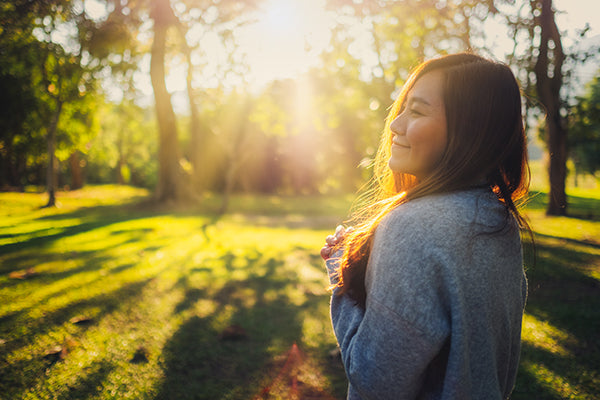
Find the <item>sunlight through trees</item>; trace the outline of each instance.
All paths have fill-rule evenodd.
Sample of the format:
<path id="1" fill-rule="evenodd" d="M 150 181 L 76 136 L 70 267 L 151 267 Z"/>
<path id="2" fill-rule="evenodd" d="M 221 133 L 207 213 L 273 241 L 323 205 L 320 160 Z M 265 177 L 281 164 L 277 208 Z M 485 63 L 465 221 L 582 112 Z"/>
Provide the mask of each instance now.
<path id="1" fill-rule="evenodd" d="M 514 67 L 527 94 L 530 125 L 542 113 L 548 113 L 551 197 L 550 213 L 565 213 L 564 180 L 566 173 L 566 111 L 576 105 L 577 68 L 597 62 L 598 42 L 584 40 L 597 32 L 589 25 L 560 26 L 561 19 L 571 11 L 565 3 L 566 14 L 549 0 L 533 0 L 518 7 L 506 1 L 463 1 L 242 0 L 73 0 L 31 1 L 21 0 L 2 4 L 0 11 L 3 26 L 0 36 L 4 57 L 0 61 L 0 87 L 11 96 L 2 106 L 0 142 L 0 187 L 24 189 L 28 185 L 47 187 L 51 206 L 55 190 L 91 183 L 129 182 L 152 189 L 157 201 L 178 201 L 213 192 L 228 194 L 235 192 L 302 193 L 354 192 L 370 175 L 370 165 L 388 108 L 412 67 L 423 59 L 450 52 L 472 50 L 504 60 Z M 562 46 L 559 32 L 572 43 L 588 46 Z"/>

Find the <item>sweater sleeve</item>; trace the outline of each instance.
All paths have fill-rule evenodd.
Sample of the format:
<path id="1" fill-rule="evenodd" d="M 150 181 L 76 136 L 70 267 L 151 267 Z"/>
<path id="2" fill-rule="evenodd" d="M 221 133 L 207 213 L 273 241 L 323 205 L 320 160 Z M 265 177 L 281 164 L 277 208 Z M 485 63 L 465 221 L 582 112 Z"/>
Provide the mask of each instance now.
<path id="1" fill-rule="evenodd" d="M 346 295 L 339 295 L 334 291 L 331 302 L 331 315 L 334 331 L 341 349 L 342 358 L 351 389 L 363 399 L 413 399 L 417 397 L 426 377 L 426 369 L 443 348 L 449 333 L 449 321 L 440 264 L 444 262 L 443 257 L 439 257 L 435 240 L 429 236 L 421 221 L 415 226 L 393 213 L 377 229 L 367 271 L 367 302 L 364 310 Z"/>

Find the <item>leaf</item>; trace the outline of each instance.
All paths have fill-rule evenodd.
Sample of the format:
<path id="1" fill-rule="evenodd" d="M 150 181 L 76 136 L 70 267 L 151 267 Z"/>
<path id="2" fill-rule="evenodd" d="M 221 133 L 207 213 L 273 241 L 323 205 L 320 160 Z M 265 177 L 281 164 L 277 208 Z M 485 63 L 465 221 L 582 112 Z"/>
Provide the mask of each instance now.
<path id="1" fill-rule="evenodd" d="M 66 346 L 64 346 L 56 345 L 47 351 L 43 357 L 45 360 L 50 361 L 51 364 L 64 360 L 66 358 L 68 351 Z"/>
<path id="2" fill-rule="evenodd" d="M 22 280 L 29 279 L 38 275 L 38 273 L 33 269 L 35 268 L 29 268 L 25 270 L 22 270 L 14 271 L 9 274 L 9 278 L 12 279 L 18 279 Z"/>
<path id="3" fill-rule="evenodd" d="M 73 324 L 82 326 L 83 325 L 88 325 L 94 322 L 93 318 L 92 317 L 84 316 L 75 316 L 68 321 Z"/>
<path id="4" fill-rule="evenodd" d="M 246 339 L 248 335 L 244 328 L 238 325 L 231 325 L 227 327 L 220 333 L 219 338 L 220 340 L 229 341 L 234 341 Z"/>
<path id="5" fill-rule="evenodd" d="M 133 356 L 131 360 L 129 362 L 133 364 L 149 363 L 149 358 L 148 360 L 149 355 L 148 351 L 142 346 L 140 346 L 136 351 Z"/>

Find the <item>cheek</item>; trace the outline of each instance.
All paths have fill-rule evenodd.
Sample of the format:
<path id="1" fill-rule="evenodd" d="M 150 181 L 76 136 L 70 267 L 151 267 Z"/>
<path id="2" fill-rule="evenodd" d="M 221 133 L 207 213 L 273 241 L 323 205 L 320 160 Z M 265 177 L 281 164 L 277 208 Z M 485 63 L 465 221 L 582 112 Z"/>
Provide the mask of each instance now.
<path id="1" fill-rule="evenodd" d="M 446 128 L 445 125 L 434 123 L 415 123 L 412 129 L 407 130 L 406 138 L 410 145 L 416 148 L 419 148 L 423 151 L 435 153 L 439 152 L 443 152 L 446 146 L 447 138 Z"/>
<path id="2" fill-rule="evenodd" d="M 415 162 L 421 163 L 423 168 L 430 169 L 434 167 L 442 158 L 446 148 L 447 142 L 447 136 L 445 126 L 441 126 L 437 124 L 429 124 L 426 126 L 422 126 L 409 140 L 412 147 L 412 156 Z"/>

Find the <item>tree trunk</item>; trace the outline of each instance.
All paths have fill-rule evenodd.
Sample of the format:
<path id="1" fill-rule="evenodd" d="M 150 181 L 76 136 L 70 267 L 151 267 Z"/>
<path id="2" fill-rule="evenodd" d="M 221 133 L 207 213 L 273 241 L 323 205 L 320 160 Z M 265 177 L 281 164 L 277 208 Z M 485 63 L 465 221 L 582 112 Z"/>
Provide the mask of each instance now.
<path id="1" fill-rule="evenodd" d="M 550 189 L 548 206 L 546 212 L 547 215 L 566 215 L 567 211 L 567 203 L 565 187 L 566 173 L 567 149 L 567 132 L 560 122 L 561 121 L 552 120 L 549 114 L 547 120 L 549 134 L 548 147 L 550 157 L 549 170 Z"/>
<path id="2" fill-rule="evenodd" d="M 154 21 L 154 38 L 151 50 L 151 61 L 150 70 L 151 80 L 154 92 L 159 133 L 159 139 L 158 160 L 159 164 L 158 173 L 158 179 L 156 191 L 156 199 L 160 202 L 172 200 L 177 201 L 183 197 L 186 189 L 183 180 L 183 172 L 179 164 L 180 156 L 175 115 L 172 105 L 170 95 L 167 90 L 165 79 L 165 58 L 166 36 L 169 26 L 173 24 L 175 19 L 169 0 L 154 0 L 151 16 Z"/>
<path id="3" fill-rule="evenodd" d="M 59 119 L 62 109 L 63 101 L 58 99 L 56 101 L 56 108 L 49 125 L 47 139 L 48 161 L 46 181 L 48 196 L 48 202 L 44 207 L 54 207 L 56 204 L 56 194 L 55 194 L 57 183 L 57 179 L 55 167 L 55 161 L 56 133 Z"/>
<path id="4" fill-rule="evenodd" d="M 191 79 L 189 76 L 187 87 L 190 110 L 190 146 L 189 153 L 190 161 L 193 167 L 194 175 L 194 182 L 197 182 L 200 174 L 201 166 L 201 159 L 202 141 L 200 124 L 197 107 L 195 103 L 192 90 Z M 191 63 L 189 63 L 189 67 L 191 67 Z"/>
<path id="5" fill-rule="evenodd" d="M 81 162 L 78 151 L 74 151 L 70 156 L 69 160 L 71 173 L 71 182 L 70 189 L 73 190 L 81 189 L 84 184 Z"/>
<path id="6" fill-rule="evenodd" d="M 541 5 L 540 15 L 535 17 L 537 25 L 541 27 L 541 34 L 539 50 L 539 54 L 534 67 L 536 78 L 536 88 L 540 102 L 544 105 L 547 115 L 546 120 L 548 135 L 550 193 L 548 206 L 546 211 L 546 215 L 566 215 L 567 203 L 565 188 L 567 152 L 567 130 L 563 118 L 560 113 L 562 105 L 560 95 L 563 79 L 562 67 L 565 57 L 562 47 L 560 33 L 557 27 L 552 6 L 552 0 L 531 0 L 532 13 L 537 8 L 537 4 Z"/>
<path id="7" fill-rule="evenodd" d="M 189 157 L 193 170 L 192 181 L 194 185 L 194 190 L 197 194 L 201 194 L 206 185 L 205 172 L 202 165 L 203 159 L 203 152 L 206 147 L 206 143 L 208 134 L 208 128 L 202 124 L 199 114 L 198 106 L 195 100 L 192 84 L 193 66 L 191 59 L 191 50 L 186 47 L 188 64 L 187 85 L 187 89 L 190 111 L 190 136 Z M 185 40 L 185 34 L 182 39 Z"/>
<path id="8" fill-rule="evenodd" d="M 204 184 L 201 171 L 202 153 L 202 145 L 204 141 L 203 135 L 203 129 L 201 125 L 197 104 L 195 100 L 194 92 L 192 84 L 193 78 L 193 67 L 191 49 L 187 42 L 186 33 L 181 24 L 178 24 L 179 34 L 182 41 L 183 52 L 185 53 L 187 65 L 187 69 L 186 86 L 190 111 L 190 127 L 189 125 L 190 139 L 189 148 L 186 150 L 192 167 L 192 181 L 194 185 L 194 191 L 199 194 L 203 190 Z"/>
<path id="9" fill-rule="evenodd" d="M 232 143 L 226 144 L 226 148 L 229 152 L 228 156 L 227 169 L 224 177 L 225 181 L 222 196 L 222 203 L 218 213 L 221 215 L 226 213 L 228 209 L 231 195 L 234 189 L 238 172 L 250 155 L 248 152 L 243 153 L 244 145 L 244 139 L 246 136 L 246 121 L 250 113 L 251 108 L 251 104 L 248 98 L 246 98 L 236 117 L 236 122 L 233 126 L 234 132 L 232 139 Z"/>
<path id="10" fill-rule="evenodd" d="M 226 213 L 228 209 L 232 192 L 235 184 L 235 179 L 238 168 L 237 163 L 233 163 L 236 165 L 230 165 L 225 174 L 225 180 L 223 192 L 222 196 L 222 200 L 220 208 L 218 212 L 219 215 L 222 215 Z"/>
<path id="11" fill-rule="evenodd" d="M 123 137 L 124 135 L 123 130 L 120 130 L 117 141 L 118 158 L 116 167 L 116 171 L 117 184 L 121 185 L 125 184 L 125 180 L 123 176 L 124 160 L 123 147 L 123 141 L 124 141 Z"/>
<path id="12" fill-rule="evenodd" d="M 9 137 L 4 143 L 3 154 L 0 154 L 0 171 L 4 171 L 0 175 L 0 187 L 6 187 L 11 189 L 20 188 L 22 187 L 22 171 L 26 169 L 20 167 L 22 157 L 17 151 L 16 153 L 13 144 L 13 138 Z"/>

